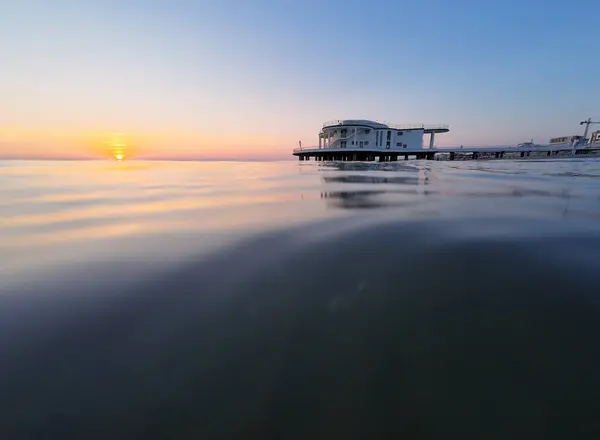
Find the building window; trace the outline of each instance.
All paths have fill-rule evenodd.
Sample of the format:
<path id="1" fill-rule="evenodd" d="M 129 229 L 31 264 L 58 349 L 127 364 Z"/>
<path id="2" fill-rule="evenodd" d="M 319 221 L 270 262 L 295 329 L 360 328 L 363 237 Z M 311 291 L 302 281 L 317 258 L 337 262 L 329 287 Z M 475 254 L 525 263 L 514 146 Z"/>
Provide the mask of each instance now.
<path id="1" fill-rule="evenodd" d="M 370 133 L 370 129 L 366 129 L 365 132 L 365 134 L 369 134 Z"/>
<path id="2" fill-rule="evenodd" d="M 341 148 L 346 148 L 346 141 L 341 141 Z"/>
<path id="3" fill-rule="evenodd" d="M 369 145 L 369 141 L 365 141 L 365 145 Z"/>
<path id="4" fill-rule="evenodd" d="M 400 137 L 401 135 L 402 137 L 403 133 L 402 131 L 398 131 L 397 135 L 398 134 Z"/>
<path id="5" fill-rule="evenodd" d="M 388 142 L 390 141 L 386 142 L 386 149 L 390 149 L 390 142 Z"/>
<path id="6" fill-rule="evenodd" d="M 407 144 L 403 144 L 403 148 L 407 148 Z"/>
<path id="7" fill-rule="evenodd" d="M 398 142 L 397 144 L 396 142 L 396 146 L 398 147 L 401 147 L 402 145 L 402 144 Z"/>
<path id="8" fill-rule="evenodd" d="M 389 141 L 391 138 L 391 131 L 388 130 L 387 133 L 387 140 Z"/>
<path id="9" fill-rule="evenodd" d="M 352 141 L 351 144 L 354 145 L 354 141 Z"/>

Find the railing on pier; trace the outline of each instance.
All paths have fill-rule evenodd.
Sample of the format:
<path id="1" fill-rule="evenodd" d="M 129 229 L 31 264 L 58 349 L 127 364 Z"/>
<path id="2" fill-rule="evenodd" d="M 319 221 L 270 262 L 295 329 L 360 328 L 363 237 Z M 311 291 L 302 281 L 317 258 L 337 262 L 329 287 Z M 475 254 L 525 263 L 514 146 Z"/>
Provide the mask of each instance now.
<path id="1" fill-rule="evenodd" d="M 301 152 L 307 150 L 312 150 L 325 149 L 326 151 L 326 148 L 319 148 L 319 146 L 312 146 L 308 147 L 304 147 L 294 148 L 293 151 L 294 153 L 299 152 Z"/>

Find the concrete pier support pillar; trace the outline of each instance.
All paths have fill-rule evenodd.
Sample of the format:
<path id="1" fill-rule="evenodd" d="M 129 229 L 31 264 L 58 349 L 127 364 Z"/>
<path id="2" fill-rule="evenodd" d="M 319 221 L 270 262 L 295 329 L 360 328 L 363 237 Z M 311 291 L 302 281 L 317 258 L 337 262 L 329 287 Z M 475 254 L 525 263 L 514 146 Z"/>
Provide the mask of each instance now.
<path id="1" fill-rule="evenodd" d="M 504 153 L 506 152 L 502 151 L 500 154 L 500 157 L 503 158 L 504 157 Z"/>
<path id="2" fill-rule="evenodd" d="M 433 149 L 434 145 L 434 139 L 435 133 L 432 131 L 430 135 L 430 139 L 429 146 L 430 149 Z"/>
<path id="3" fill-rule="evenodd" d="M 391 161 L 397 161 L 398 159 L 398 155 L 392 155 L 390 158 Z"/>
<path id="4" fill-rule="evenodd" d="M 427 153 L 426 158 L 428 160 L 434 160 L 435 156 L 435 153 Z"/>
<path id="5" fill-rule="evenodd" d="M 524 157 L 525 156 L 525 152 L 523 150 L 520 155 L 520 157 Z"/>
<path id="6" fill-rule="evenodd" d="M 477 152 L 473 152 L 472 156 L 473 160 L 477 160 L 478 156 L 478 153 Z"/>
<path id="7" fill-rule="evenodd" d="M 532 152 L 528 151 L 527 154 L 527 156 L 530 156 L 530 153 Z"/>
<path id="8" fill-rule="evenodd" d="M 455 153 L 453 152 L 451 152 L 449 156 L 449 160 L 453 161 L 454 159 L 455 161 Z"/>
<path id="9" fill-rule="evenodd" d="M 500 156 L 500 152 L 496 152 L 495 154 L 495 158 L 497 158 L 497 160 Z"/>
<path id="10" fill-rule="evenodd" d="M 547 156 L 551 156 L 551 151 L 548 151 L 547 154 Z"/>
<path id="11" fill-rule="evenodd" d="M 405 154 L 404 156 L 404 160 L 408 160 L 408 154 Z"/>

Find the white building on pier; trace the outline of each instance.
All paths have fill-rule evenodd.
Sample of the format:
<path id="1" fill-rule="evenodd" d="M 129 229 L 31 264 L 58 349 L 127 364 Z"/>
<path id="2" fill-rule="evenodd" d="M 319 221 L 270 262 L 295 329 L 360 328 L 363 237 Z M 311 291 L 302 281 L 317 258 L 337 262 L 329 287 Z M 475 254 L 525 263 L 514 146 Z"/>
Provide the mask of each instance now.
<path id="1" fill-rule="evenodd" d="M 566 136 L 554 138 L 550 139 L 549 146 L 572 146 L 580 144 L 584 140 L 583 136 L 575 135 L 570 136 Z"/>
<path id="2" fill-rule="evenodd" d="M 450 131 L 448 125 L 403 125 L 391 124 L 367 120 L 335 120 L 324 123 L 318 137 L 319 145 L 313 149 L 325 150 L 338 149 L 343 150 L 374 151 L 390 150 L 392 152 L 414 151 L 423 149 L 423 140 L 424 134 L 430 134 L 429 147 L 433 148 L 436 133 L 442 133 Z"/>

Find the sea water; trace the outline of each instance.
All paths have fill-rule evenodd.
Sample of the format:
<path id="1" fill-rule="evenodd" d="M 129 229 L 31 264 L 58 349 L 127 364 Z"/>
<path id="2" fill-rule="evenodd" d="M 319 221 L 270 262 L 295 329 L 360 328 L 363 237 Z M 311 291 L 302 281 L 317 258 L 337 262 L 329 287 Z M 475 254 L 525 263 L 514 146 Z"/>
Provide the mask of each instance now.
<path id="1" fill-rule="evenodd" d="M 554 159 L 467 161 L 400 161 L 396 163 L 76 161 L 0 161 L 0 438 L 400 438 L 431 438 L 455 434 L 475 438 L 573 438 L 600 434 L 600 159 Z"/>

